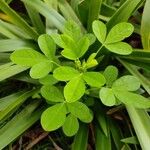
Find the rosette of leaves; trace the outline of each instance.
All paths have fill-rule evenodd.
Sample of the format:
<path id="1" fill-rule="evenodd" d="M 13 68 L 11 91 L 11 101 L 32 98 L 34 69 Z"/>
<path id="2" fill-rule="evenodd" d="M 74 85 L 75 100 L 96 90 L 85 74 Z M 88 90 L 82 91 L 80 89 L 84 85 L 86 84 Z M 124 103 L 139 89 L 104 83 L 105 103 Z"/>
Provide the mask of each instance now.
<path id="1" fill-rule="evenodd" d="M 103 104 L 110 106 L 117 105 L 122 103 L 128 105 L 133 105 L 139 108 L 146 108 L 150 107 L 149 103 L 146 98 L 133 92 L 136 91 L 140 88 L 140 84 L 138 80 L 134 77 L 129 75 L 121 77 L 117 79 L 118 75 L 118 71 L 116 67 L 110 66 L 106 68 L 103 74 L 98 70 L 93 69 L 98 65 L 97 55 L 103 46 L 111 52 L 123 55 L 127 55 L 131 53 L 132 49 L 130 45 L 126 43 L 121 41 L 132 34 L 133 30 L 133 26 L 128 23 L 120 23 L 113 27 L 107 35 L 106 25 L 99 21 L 93 21 L 93 31 L 97 38 L 103 45 L 95 52 L 90 54 L 88 58 L 84 57 L 85 53 L 89 50 L 90 45 L 92 45 L 95 41 L 95 36 L 91 34 L 82 33 L 79 26 L 72 21 L 70 21 L 66 23 L 63 34 L 54 33 L 50 35 L 45 34 L 40 36 L 38 40 L 39 47 L 44 54 L 32 49 L 25 49 L 17 50 L 11 54 L 11 60 L 17 64 L 26 66 L 30 68 L 30 76 L 35 79 L 39 79 L 39 81 L 42 85 L 40 94 L 46 99 L 47 103 L 51 106 L 46 109 L 43 113 L 41 117 L 41 123 L 44 130 L 49 131 L 53 131 L 61 127 L 67 136 L 72 136 L 76 134 L 79 128 L 79 121 L 87 123 L 91 122 L 93 118 L 93 113 L 91 109 L 83 102 L 84 95 L 88 96 L 88 92 L 91 88 L 95 88 L 100 90 L 100 98 Z M 56 44 L 60 47 L 56 53 Z M 68 64 L 63 62 L 67 61 L 69 62 Z M 130 82 L 134 83 L 131 86 Z"/>

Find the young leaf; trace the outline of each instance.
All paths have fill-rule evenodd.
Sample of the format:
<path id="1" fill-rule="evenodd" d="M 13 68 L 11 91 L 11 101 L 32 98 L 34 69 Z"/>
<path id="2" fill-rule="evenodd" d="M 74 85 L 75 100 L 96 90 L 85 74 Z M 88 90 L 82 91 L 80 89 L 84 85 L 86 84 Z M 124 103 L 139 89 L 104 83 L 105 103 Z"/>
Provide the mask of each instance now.
<path id="1" fill-rule="evenodd" d="M 63 102 L 64 100 L 63 94 L 62 93 L 57 87 L 49 85 L 44 85 L 43 87 L 42 85 L 41 92 L 42 96 L 47 100 L 53 102 Z"/>
<path id="2" fill-rule="evenodd" d="M 53 73 L 53 75 L 57 80 L 62 81 L 68 81 L 75 77 L 79 76 L 81 74 L 79 72 L 72 67 L 65 66 L 61 66 L 61 67 L 56 68 Z"/>
<path id="3" fill-rule="evenodd" d="M 61 47 L 64 47 L 64 43 L 61 38 L 61 35 L 56 33 L 53 33 L 50 35 L 56 44 Z"/>
<path id="4" fill-rule="evenodd" d="M 74 48 L 75 53 L 77 54 L 78 58 L 82 57 L 86 52 L 88 49 L 90 45 L 90 43 L 89 39 L 85 36 L 81 38 L 77 44 L 77 48 L 76 49 Z"/>
<path id="5" fill-rule="evenodd" d="M 129 23 L 123 22 L 121 23 L 120 23 L 116 25 L 112 28 L 108 34 L 108 35 L 105 42 L 107 44 L 119 42 L 123 40 L 128 37 L 133 33 L 134 29 L 133 25 Z"/>
<path id="6" fill-rule="evenodd" d="M 92 25 L 93 31 L 98 40 L 103 44 L 105 42 L 107 31 L 106 25 L 102 22 L 97 20 L 95 20 Z"/>
<path id="7" fill-rule="evenodd" d="M 61 53 L 62 56 L 66 58 L 71 60 L 75 60 L 79 58 L 72 50 L 68 49 L 64 49 Z"/>
<path id="8" fill-rule="evenodd" d="M 73 38 L 76 42 L 77 41 L 81 38 L 82 34 L 80 33 L 82 33 L 80 27 L 79 28 L 78 23 L 77 25 L 74 21 L 70 20 L 71 21 L 67 21 L 65 24 L 64 33 L 70 36 L 71 38 L 72 36 L 72 40 Z"/>
<path id="9" fill-rule="evenodd" d="M 54 75 L 47 75 L 46 77 L 39 79 L 39 82 L 44 85 L 53 85 L 57 83 L 59 81 L 57 80 L 52 76 Z"/>
<path id="10" fill-rule="evenodd" d="M 64 96 L 67 102 L 70 103 L 74 102 L 78 100 L 84 95 L 85 91 L 85 85 L 83 80 L 80 75 L 79 77 L 78 75 L 78 77 L 71 79 L 64 88 Z"/>
<path id="11" fill-rule="evenodd" d="M 77 132 L 79 128 L 79 124 L 78 120 L 74 115 L 70 114 L 69 114 L 66 119 L 64 125 L 63 123 L 63 128 L 62 126 L 63 132 L 66 134 L 64 135 L 70 136 L 74 136 Z"/>
<path id="12" fill-rule="evenodd" d="M 104 85 L 106 81 L 104 77 L 101 73 L 95 72 L 87 72 L 83 74 L 83 78 L 87 83 L 89 85 L 93 87 L 98 87 L 98 88 Z"/>
<path id="13" fill-rule="evenodd" d="M 28 49 L 30 48 L 26 49 L 22 49 L 15 51 L 12 53 L 10 58 L 12 61 L 13 62 L 20 65 L 28 66 L 32 66 L 41 62 L 47 60 L 45 56 L 38 52 L 32 49 Z"/>
<path id="14" fill-rule="evenodd" d="M 113 93 L 112 89 L 103 87 L 104 88 L 101 88 L 99 95 L 101 100 L 104 105 L 109 106 L 114 106 L 116 103 L 116 99 Z"/>
<path id="15" fill-rule="evenodd" d="M 91 110 L 84 104 L 80 102 L 76 101 L 78 102 L 70 103 L 72 104 L 69 103 L 67 104 L 69 112 L 78 118 L 82 121 L 86 123 L 87 123 L 91 122 L 93 118 L 93 114 Z"/>
<path id="16" fill-rule="evenodd" d="M 132 47 L 128 44 L 124 42 L 119 42 L 115 43 L 106 45 L 105 46 L 108 50 L 114 53 L 122 55 L 128 55 L 132 53 Z"/>
<path id="17" fill-rule="evenodd" d="M 118 69 L 114 66 L 111 65 L 109 66 L 105 69 L 103 74 L 106 79 L 106 85 L 110 87 L 111 87 L 111 86 L 116 79 L 117 79 L 118 75 Z"/>
<path id="18" fill-rule="evenodd" d="M 37 64 L 36 64 L 31 68 L 30 72 L 30 76 L 35 79 L 37 79 L 45 77 L 47 74 L 48 76 L 48 73 L 52 70 L 52 66 L 50 61 L 45 61 L 41 62 Z"/>
<path id="19" fill-rule="evenodd" d="M 117 88 L 112 88 L 113 92 L 118 99 L 125 104 L 128 105 L 134 106 L 134 107 L 143 109 L 150 108 L 150 101 L 146 98 L 138 94 L 132 93 L 127 91 L 121 90 Z"/>
<path id="20" fill-rule="evenodd" d="M 139 89 L 140 88 L 140 84 L 139 80 L 135 77 L 130 75 L 126 75 L 126 76 L 121 77 L 118 79 L 113 83 L 113 87 L 118 87 L 116 88 L 120 89 L 118 88 L 123 89 L 127 91 L 135 91 Z"/>
<path id="21" fill-rule="evenodd" d="M 56 46 L 53 39 L 47 34 L 45 34 L 41 35 L 38 39 L 38 43 L 41 50 L 48 58 L 52 59 L 55 55 Z"/>
<path id="22" fill-rule="evenodd" d="M 42 126 L 45 131 L 53 131 L 59 128 L 64 124 L 66 117 L 66 106 L 63 104 L 57 104 L 55 105 L 50 107 L 44 111 L 41 117 L 41 122 Z"/>

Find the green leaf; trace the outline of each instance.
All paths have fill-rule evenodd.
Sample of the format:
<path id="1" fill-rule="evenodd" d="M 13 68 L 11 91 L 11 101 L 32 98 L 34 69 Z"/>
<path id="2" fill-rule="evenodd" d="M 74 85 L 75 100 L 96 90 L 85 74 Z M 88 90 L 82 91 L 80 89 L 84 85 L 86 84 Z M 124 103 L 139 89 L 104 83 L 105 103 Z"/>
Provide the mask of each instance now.
<path id="1" fill-rule="evenodd" d="M 133 25 L 129 23 L 123 22 L 121 23 L 120 23 L 116 25 L 112 28 L 108 34 L 108 35 L 105 42 L 107 44 L 119 42 L 123 40 L 128 37 L 133 33 L 134 29 Z"/>
<path id="2" fill-rule="evenodd" d="M 64 124 L 66 117 L 66 107 L 65 105 L 61 103 L 62 104 L 57 104 L 53 106 L 50 107 L 44 111 L 41 117 L 41 122 L 42 126 L 45 131 L 53 131 L 59 128 Z"/>
<path id="3" fill-rule="evenodd" d="M 75 60 L 79 58 L 78 57 L 72 50 L 68 49 L 64 49 L 61 53 L 62 56 L 66 58 L 71 60 Z"/>
<path id="4" fill-rule="evenodd" d="M 52 66 L 50 61 L 45 61 L 41 62 L 37 64 L 36 64 L 32 67 L 30 71 L 30 75 L 33 79 L 37 79 L 45 77 L 47 75 L 48 75 L 49 72 L 52 71 Z"/>
<path id="5" fill-rule="evenodd" d="M 61 35 L 56 33 L 53 33 L 50 35 L 56 44 L 61 47 L 64 47 L 64 43 L 61 38 Z"/>
<path id="6" fill-rule="evenodd" d="M 74 115 L 70 114 L 69 114 L 66 119 L 64 124 L 63 125 L 62 130 L 63 128 L 63 133 L 64 131 L 65 135 L 69 136 L 73 136 L 77 133 L 79 128 L 79 124 L 78 120 Z"/>
<path id="7" fill-rule="evenodd" d="M 116 99 L 112 90 L 113 89 L 102 87 L 99 94 L 101 100 L 104 105 L 109 106 L 114 106 L 116 103 Z"/>
<path id="8" fill-rule="evenodd" d="M 105 46 L 108 50 L 114 53 L 122 55 L 128 55 L 132 53 L 132 47 L 128 44 L 124 42 L 119 42 L 115 43 L 106 45 Z"/>
<path id="9" fill-rule="evenodd" d="M 95 21 L 94 21 L 92 26 L 93 30 L 94 33 L 98 40 L 103 44 L 105 42 L 107 31 L 106 25 L 104 23 L 97 20 Z"/>
<path id="10" fill-rule="evenodd" d="M 61 67 L 56 68 L 53 73 L 53 75 L 57 80 L 62 81 L 68 81 L 75 77 L 79 76 L 81 74 L 79 72 L 72 67 L 65 66 L 61 66 Z"/>
<path id="11" fill-rule="evenodd" d="M 64 34 L 66 34 L 70 36 L 70 37 L 76 41 L 77 41 L 81 38 L 82 34 L 80 27 L 80 26 L 73 21 L 71 20 L 70 20 L 66 22 L 65 25 L 64 30 Z"/>
<path id="12" fill-rule="evenodd" d="M 88 144 L 88 137 L 89 129 L 87 124 L 85 124 L 81 123 L 79 129 L 79 130 L 76 135 L 73 142 L 71 149 L 72 150 L 87 150 Z"/>
<path id="13" fill-rule="evenodd" d="M 74 50 L 77 55 L 78 58 L 82 57 L 86 52 L 88 49 L 90 45 L 90 42 L 87 36 L 82 37 L 80 40 L 79 40 L 77 44 L 77 49 L 75 46 L 73 50 Z M 76 49 L 75 50 L 75 48 L 76 48 Z"/>
<path id="14" fill-rule="evenodd" d="M 14 116 L 11 120 L 9 119 L 8 123 L 0 129 L 0 149 L 4 149 L 4 147 L 5 147 L 12 142 L 22 134 L 34 124 L 40 119 L 41 114 L 43 110 L 43 109 L 39 108 L 41 109 L 38 108 L 40 103 L 38 102 L 40 101 L 36 101 L 28 105 L 20 112 Z"/>
<path id="15" fill-rule="evenodd" d="M 118 75 L 118 69 L 114 66 L 110 65 L 105 69 L 103 74 L 106 79 L 106 85 L 109 87 L 111 87 L 114 81 L 117 79 Z"/>
<path id="16" fill-rule="evenodd" d="M 41 50 L 48 58 L 52 59 L 55 55 L 56 48 L 56 44 L 55 44 L 53 39 L 51 38 L 52 37 L 47 34 L 45 34 L 41 35 L 38 39 L 38 43 Z"/>
<path id="17" fill-rule="evenodd" d="M 85 35 L 89 40 L 91 46 L 96 40 L 96 39 L 95 35 L 91 33 L 88 33 Z"/>
<path id="18" fill-rule="evenodd" d="M 47 100 L 53 102 L 63 102 L 64 100 L 63 94 L 62 93 L 57 87 L 49 85 L 44 85 L 43 87 L 42 85 L 41 92 L 42 96 Z"/>
<path id="19" fill-rule="evenodd" d="M 106 81 L 104 76 L 100 73 L 96 72 L 87 72 L 83 74 L 83 78 L 87 83 L 89 85 L 93 87 L 98 87 L 98 88 L 104 85 Z"/>
<path id="20" fill-rule="evenodd" d="M 142 44 L 145 50 L 146 49 L 150 49 L 150 27 L 149 29 L 150 23 L 150 14 L 149 16 L 150 10 L 149 11 L 150 5 L 150 1 L 148 0 L 146 0 L 145 7 L 144 5 L 144 10 L 142 14 L 142 19 L 141 28 L 141 32 Z"/>
<path id="21" fill-rule="evenodd" d="M 113 83 L 113 87 L 115 87 L 119 89 L 119 88 L 122 89 L 129 91 L 135 91 L 139 89 L 140 87 L 140 80 L 139 82 L 138 78 L 135 77 L 130 75 L 126 75 L 126 76 L 121 77 L 118 79 Z"/>
<path id="22" fill-rule="evenodd" d="M 34 29 L 30 27 L 28 23 L 22 18 L 12 9 L 10 7 L 4 0 L 1 1 L 0 9 L 6 13 L 11 19 L 12 22 L 24 30 L 32 39 L 37 40 L 38 36 L 38 34 Z"/>
<path id="23" fill-rule="evenodd" d="M 52 85 L 57 83 L 59 81 L 57 80 L 52 76 L 54 75 L 47 75 L 46 77 L 39 79 L 39 82 L 44 85 Z"/>
<path id="24" fill-rule="evenodd" d="M 79 77 L 76 77 L 70 80 L 64 88 L 64 96 L 67 102 L 70 103 L 74 102 L 78 100 L 84 95 L 85 91 L 85 85 L 83 80 L 81 76 L 77 76 Z"/>
<path id="25" fill-rule="evenodd" d="M 130 137 L 122 139 L 121 138 L 121 142 L 129 144 L 139 144 L 139 143 L 136 137 L 134 136 Z"/>
<path id="26" fill-rule="evenodd" d="M 111 18 L 107 23 L 106 26 L 107 24 L 107 29 L 110 31 L 111 28 L 115 25 L 121 22 L 125 22 L 128 21 L 128 20 L 131 16 L 134 11 L 138 8 L 143 1 L 144 0 L 126 0 L 117 11 L 116 10 L 114 14 Z"/>
<path id="27" fill-rule="evenodd" d="M 68 109 L 70 113 L 74 115 L 74 116 L 78 118 L 83 122 L 87 123 L 91 122 L 93 118 L 93 114 L 91 110 L 84 104 L 80 102 L 76 101 L 78 102 L 70 103 L 72 104 L 68 103 L 67 102 Z"/>
<path id="28" fill-rule="evenodd" d="M 113 92 L 118 99 L 125 104 L 128 105 L 134 106 L 135 108 L 139 108 L 143 109 L 150 108 L 150 101 L 146 98 L 138 94 L 133 93 L 126 91 L 121 90 L 117 88 L 113 88 L 113 90 L 112 88 Z"/>
<path id="29" fill-rule="evenodd" d="M 12 53 L 10 58 L 12 61 L 13 62 L 20 65 L 28 66 L 32 66 L 41 62 L 47 60 L 45 56 L 38 52 L 32 49 L 28 49 L 30 48 L 26 49 L 22 49 L 15 51 Z"/>

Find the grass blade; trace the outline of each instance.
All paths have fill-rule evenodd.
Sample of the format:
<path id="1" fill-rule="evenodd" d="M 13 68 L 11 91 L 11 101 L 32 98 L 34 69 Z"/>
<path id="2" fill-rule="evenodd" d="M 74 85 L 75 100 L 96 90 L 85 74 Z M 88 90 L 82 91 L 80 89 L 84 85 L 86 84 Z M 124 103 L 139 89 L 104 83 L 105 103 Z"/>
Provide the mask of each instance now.
<path id="1" fill-rule="evenodd" d="M 0 9 L 4 12 L 10 17 L 12 22 L 24 30 L 32 39 L 37 40 L 38 36 L 38 33 L 29 26 L 26 21 L 17 14 L 14 10 L 10 8 L 8 4 L 3 0 L 1 0 L 1 2 Z"/>
<path id="2" fill-rule="evenodd" d="M 88 142 L 87 144 L 88 140 L 88 126 L 85 124 L 80 124 L 80 126 L 79 130 L 74 139 L 74 140 L 71 150 L 87 150 L 87 146 Z"/>
<path id="3" fill-rule="evenodd" d="M 39 106 L 40 102 L 38 101 L 35 102 L 31 104 L 30 104 L 18 114 L 11 120 L 2 128 L 0 130 L 0 149 L 2 149 L 7 146 L 7 145 L 13 141 L 25 131 L 30 127 L 38 120 L 39 120 L 40 117 L 43 110 L 39 109 L 37 109 L 34 113 L 33 111 Z"/>
<path id="4" fill-rule="evenodd" d="M 33 1 L 29 0 L 22 0 L 24 3 L 30 6 L 38 12 L 42 14 L 42 15 L 46 17 L 46 19 L 47 19 L 51 22 L 53 22 L 51 23 L 61 31 L 63 31 L 63 27 L 65 22 L 65 20 L 55 9 L 51 8 L 48 7 L 47 4 L 41 1 L 37 0 L 31 0 Z"/>
<path id="5" fill-rule="evenodd" d="M 149 16 L 150 12 L 150 8 L 149 10 L 150 6 L 150 0 L 146 0 L 145 7 L 144 5 L 144 10 L 142 16 L 141 31 L 142 42 L 144 49 L 150 49 L 150 27 L 149 29 L 150 25 L 150 14 Z"/>
<path id="6" fill-rule="evenodd" d="M 28 68 L 23 66 L 17 65 L 11 65 L 11 66 L 4 68 L 0 70 L 1 74 L 0 75 L 0 81 L 4 80 L 15 75 L 24 71 L 28 69 Z"/>
<path id="7" fill-rule="evenodd" d="M 123 4 L 115 13 L 111 18 L 107 24 L 107 27 L 109 31 L 114 25 L 115 25 L 120 22 L 122 22 L 127 21 L 132 14 L 143 1 L 144 0 L 127 0 L 127 1 L 123 3 Z"/>
<path id="8" fill-rule="evenodd" d="M 99 15 L 102 3 L 102 0 L 93 0 L 95 1 L 91 0 L 90 1 L 89 10 L 88 21 L 87 30 L 90 32 L 92 32 L 92 25 L 93 21 L 98 19 L 99 17 Z"/>
<path id="9" fill-rule="evenodd" d="M 149 150 L 150 146 L 150 132 L 149 134 L 150 128 L 150 118 L 148 114 L 145 110 L 135 109 L 134 107 L 130 106 L 126 106 L 128 112 L 132 123 L 134 127 L 136 133 L 141 146 L 143 150 Z"/>

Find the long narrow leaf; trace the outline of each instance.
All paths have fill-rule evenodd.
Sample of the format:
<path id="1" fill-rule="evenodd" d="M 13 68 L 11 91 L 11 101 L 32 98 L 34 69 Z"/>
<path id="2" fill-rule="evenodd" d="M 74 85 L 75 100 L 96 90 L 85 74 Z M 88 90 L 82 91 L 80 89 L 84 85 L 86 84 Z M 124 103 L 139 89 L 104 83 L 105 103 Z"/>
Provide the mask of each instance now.
<path id="1" fill-rule="evenodd" d="M 14 10 L 10 8 L 8 4 L 3 0 L 1 0 L 0 9 L 7 14 L 11 18 L 12 22 L 24 30 L 29 36 L 35 40 L 37 40 L 38 36 L 38 33 L 30 27 L 26 21 L 17 14 Z"/>
<path id="2" fill-rule="evenodd" d="M 18 114 L 11 120 L 1 129 L 0 130 L 0 149 L 2 149 L 7 146 L 7 145 L 13 141 L 25 131 L 30 127 L 38 120 L 39 120 L 41 114 L 43 110 L 39 109 L 37 109 L 34 113 L 33 111 L 39 106 L 40 102 L 36 102 L 38 101 L 35 102 L 31 104 L 30 104 Z"/>

